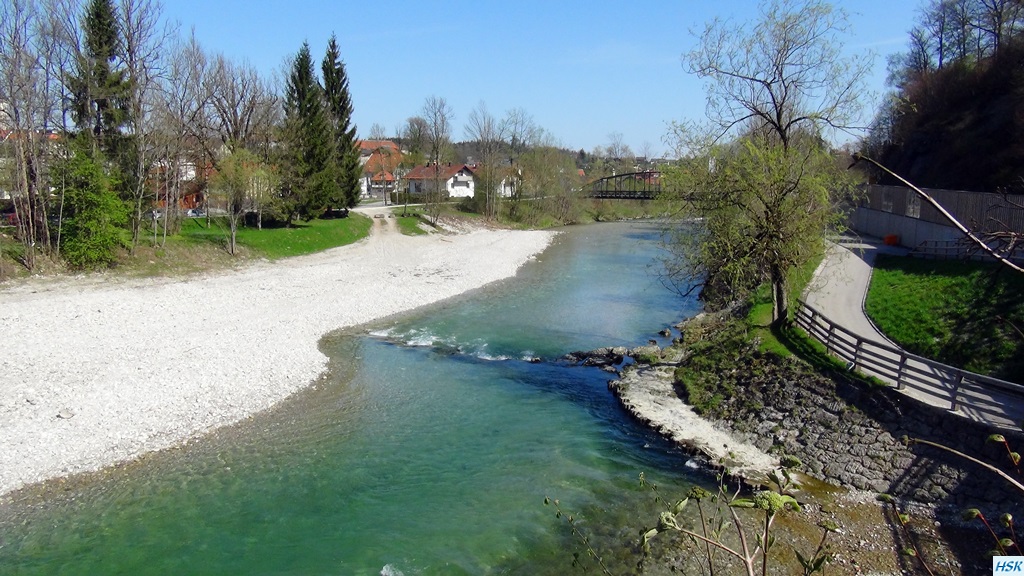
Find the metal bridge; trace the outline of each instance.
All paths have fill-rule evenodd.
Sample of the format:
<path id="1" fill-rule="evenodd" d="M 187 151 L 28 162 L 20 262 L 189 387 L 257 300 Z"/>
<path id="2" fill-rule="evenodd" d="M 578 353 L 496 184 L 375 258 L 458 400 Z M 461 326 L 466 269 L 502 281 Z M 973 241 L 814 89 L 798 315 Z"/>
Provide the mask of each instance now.
<path id="1" fill-rule="evenodd" d="M 582 190 L 585 197 L 604 199 L 630 199 L 651 200 L 656 198 L 662 189 L 661 172 L 657 171 L 643 171 L 621 174 L 602 178 L 586 184 Z"/>

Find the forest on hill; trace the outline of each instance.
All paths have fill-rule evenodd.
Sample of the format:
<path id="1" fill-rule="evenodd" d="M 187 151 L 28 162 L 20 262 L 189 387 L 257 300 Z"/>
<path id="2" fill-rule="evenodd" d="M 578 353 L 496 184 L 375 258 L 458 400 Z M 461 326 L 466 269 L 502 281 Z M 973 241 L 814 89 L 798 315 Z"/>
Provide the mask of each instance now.
<path id="1" fill-rule="evenodd" d="M 918 186 L 976 191 L 1021 193 L 1024 189 L 1024 143 L 1021 139 L 1024 120 L 1024 4 L 1014 0 L 930 0 L 923 7 L 918 24 L 910 32 L 907 50 L 889 58 L 889 84 L 891 89 L 876 117 L 864 147 L 867 154 Z M 896 182 L 879 175 L 879 183 L 892 184 Z"/>

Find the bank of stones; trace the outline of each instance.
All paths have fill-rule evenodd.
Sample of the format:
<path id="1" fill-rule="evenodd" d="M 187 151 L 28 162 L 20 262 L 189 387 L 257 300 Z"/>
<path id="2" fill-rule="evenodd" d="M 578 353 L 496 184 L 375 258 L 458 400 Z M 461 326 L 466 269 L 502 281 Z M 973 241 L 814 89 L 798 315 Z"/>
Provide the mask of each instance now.
<path id="1" fill-rule="evenodd" d="M 824 481 L 854 489 L 884 493 L 953 510 L 974 506 L 995 514 L 1006 512 L 1021 513 L 1020 494 L 991 471 L 947 452 L 920 444 L 905 444 L 905 437 L 936 442 L 1006 469 L 1008 462 L 1005 446 L 986 440 L 997 430 L 905 396 L 893 389 L 869 384 L 839 372 L 822 374 L 796 359 L 782 359 L 747 348 L 731 365 L 718 367 L 717 375 L 724 387 L 735 390 L 701 415 L 739 439 L 779 459 L 786 455 L 800 459 L 804 471 Z M 638 385 L 665 395 L 664 381 L 656 385 L 654 378 L 671 378 L 671 370 L 649 370 L 647 379 L 631 377 L 628 384 L 635 398 Z M 623 403 L 637 418 L 670 437 L 679 436 L 638 409 L 635 401 Z M 1024 448 L 1024 434 L 1005 434 L 1013 449 Z M 670 387 L 680 405 L 684 403 L 686 392 L 680 384 Z M 612 382 L 610 387 L 620 398 L 624 398 L 622 380 Z M 687 370 L 686 349 L 681 349 L 681 370 Z"/>

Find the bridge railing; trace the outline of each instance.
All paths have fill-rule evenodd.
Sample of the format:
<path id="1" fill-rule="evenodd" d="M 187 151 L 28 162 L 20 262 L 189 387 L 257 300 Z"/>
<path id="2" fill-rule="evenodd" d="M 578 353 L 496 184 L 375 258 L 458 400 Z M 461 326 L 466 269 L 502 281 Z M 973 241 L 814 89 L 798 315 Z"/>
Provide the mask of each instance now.
<path id="1" fill-rule="evenodd" d="M 845 361 L 848 368 L 880 379 L 913 397 L 933 405 L 945 407 L 975 420 L 987 422 L 1003 427 L 1019 430 L 1024 413 L 1024 386 L 984 375 L 974 373 L 913 354 L 887 344 L 862 337 L 837 324 L 803 301 L 798 301 L 795 318 L 797 325 L 826 347 L 827 352 Z"/>
<path id="2" fill-rule="evenodd" d="M 583 191 L 586 196 L 594 198 L 619 199 L 653 199 L 661 192 L 661 173 L 656 171 L 627 173 L 601 178 L 584 186 Z"/>

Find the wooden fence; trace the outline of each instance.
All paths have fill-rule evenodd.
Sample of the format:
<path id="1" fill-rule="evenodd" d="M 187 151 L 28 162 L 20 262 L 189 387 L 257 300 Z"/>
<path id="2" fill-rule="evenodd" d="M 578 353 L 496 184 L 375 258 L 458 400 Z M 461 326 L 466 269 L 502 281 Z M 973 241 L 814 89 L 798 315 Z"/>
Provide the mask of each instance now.
<path id="1" fill-rule="evenodd" d="M 846 361 L 848 370 L 855 370 L 895 386 L 906 394 L 931 405 L 943 407 L 972 419 L 1019 431 L 1024 415 L 1024 386 L 983 375 L 973 373 L 909 353 L 890 345 L 865 338 L 833 322 L 803 301 L 798 301 L 796 323 L 812 337 L 823 344 L 829 353 Z"/>

